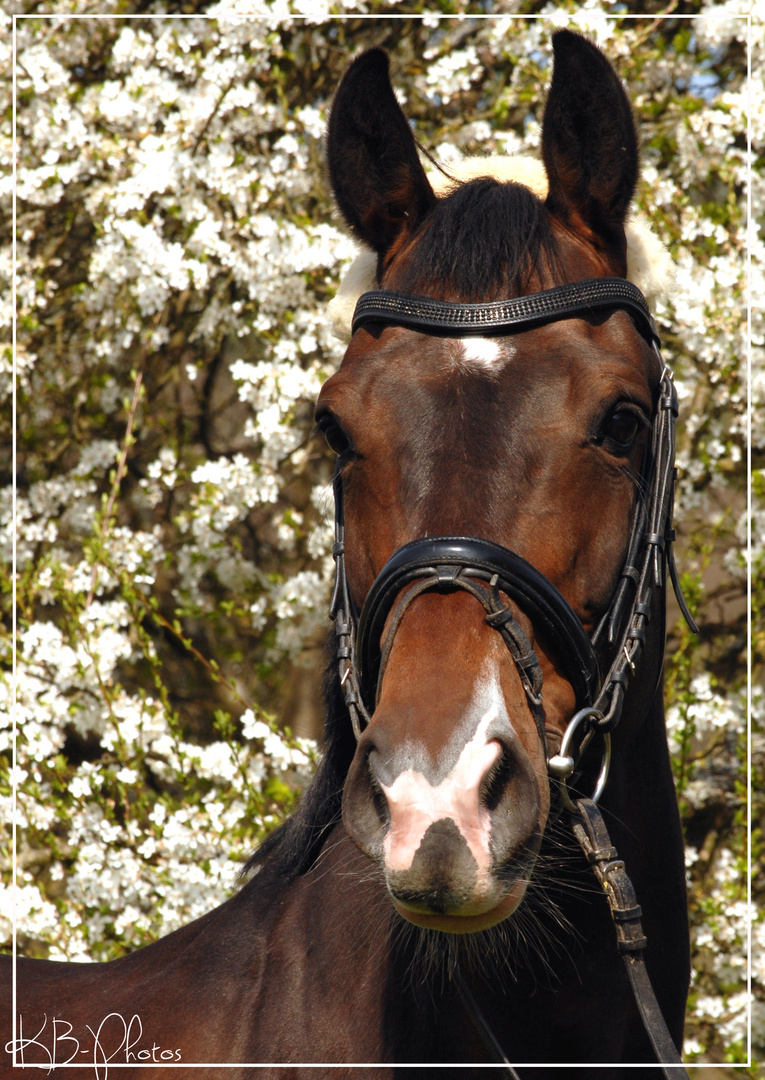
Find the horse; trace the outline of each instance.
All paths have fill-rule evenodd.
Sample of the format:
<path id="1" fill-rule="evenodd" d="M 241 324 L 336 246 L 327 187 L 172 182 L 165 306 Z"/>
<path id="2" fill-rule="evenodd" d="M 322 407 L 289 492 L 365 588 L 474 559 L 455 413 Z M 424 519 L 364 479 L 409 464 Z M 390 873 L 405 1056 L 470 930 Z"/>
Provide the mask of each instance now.
<path id="1" fill-rule="evenodd" d="M 656 1059 L 681 1047 L 690 964 L 682 838 L 664 725 L 661 676 L 665 629 L 665 581 L 676 578 L 672 556 L 673 425 L 677 404 L 645 298 L 629 277 L 629 213 L 639 173 L 638 141 L 629 101 L 608 59 L 587 39 L 563 29 L 553 36 L 554 71 L 544 113 L 537 184 L 481 174 L 431 182 L 391 85 L 388 56 L 376 48 L 352 61 L 335 95 L 327 133 L 327 171 L 339 212 L 364 249 L 373 280 L 356 302 L 347 353 L 319 394 L 315 421 L 335 454 L 336 567 L 323 757 L 298 809 L 252 856 L 247 883 L 221 907 L 128 956 L 104 964 L 70 964 L 20 958 L 6 963 L 2 1076 L 10 1076 L 12 1058 L 80 1078 L 85 1064 L 99 1077 L 164 1077 L 166 1068 L 194 1067 L 198 1077 L 349 1075 L 362 1066 L 369 1077 L 406 1077 L 427 1064 L 451 1076 L 592 1077 L 653 1077 Z"/>

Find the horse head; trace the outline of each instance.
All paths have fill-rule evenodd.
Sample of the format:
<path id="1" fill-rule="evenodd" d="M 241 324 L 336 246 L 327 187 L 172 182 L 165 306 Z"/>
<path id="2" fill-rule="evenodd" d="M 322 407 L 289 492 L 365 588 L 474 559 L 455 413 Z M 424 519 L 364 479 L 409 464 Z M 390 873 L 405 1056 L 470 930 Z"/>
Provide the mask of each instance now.
<path id="1" fill-rule="evenodd" d="M 374 586 L 387 597 L 366 620 L 366 717 L 344 787 L 343 822 L 353 840 L 381 869 L 396 910 L 414 924 L 457 933 L 483 929 L 511 915 L 523 898 L 552 808 L 548 763 L 582 700 L 565 639 L 491 569 L 491 543 L 545 580 L 604 663 L 610 645 L 598 630 L 607 616 L 628 554 L 662 373 L 660 358 L 623 305 L 614 303 L 493 333 L 452 334 L 438 320 L 428 333 L 421 322 L 370 316 L 359 321 L 339 370 L 323 385 L 316 420 L 339 457 L 336 487 L 342 499 L 344 580 L 350 612 L 362 612 Z M 411 130 L 392 90 L 386 53 L 372 49 L 353 62 L 336 93 L 328 131 L 328 168 L 337 205 L 348 226 L 374 258 L 377 291 L 436 301 L 436 309 L 509 300 L 592 279 L 623 279 L 629 271 L 625 224 L 638 177 L 638 147 L 632 114 L 619 80 L 600 50 L 572 32 L 560 31 L 554 39 L 554 72 L 542 126 L 543 186 L 488 176 L 432 185 L 423 168 Z M 426 541 L 477 540 L 488 574 L 428 581 Z M 412 574 L 384 573 L 385 587 L 374 585 L 393 555 L 404 565 L 413 551 L 425 555 Z"/>

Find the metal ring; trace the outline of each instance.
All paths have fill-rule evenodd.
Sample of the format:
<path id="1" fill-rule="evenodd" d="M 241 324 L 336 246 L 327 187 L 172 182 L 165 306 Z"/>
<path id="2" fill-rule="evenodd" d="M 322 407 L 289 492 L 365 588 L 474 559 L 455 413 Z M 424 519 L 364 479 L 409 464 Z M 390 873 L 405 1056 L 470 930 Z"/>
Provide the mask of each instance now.
<path id="1" fill-rule="evenodd" d="M 548 758 L 548 771 L 558 780 L 563 801 L 569 810 L 578 812 L 576 806 L 569 796 L 566 779 L 573 773 L 576 763 L 575 759 L 570 754 L 572 740 L 577 729 L 587 719 L 599 720 L 603 718 L 600 711 L 591 706 L 578 711 L 569 723 L 563 736 L 559 753 Z M 604 789 L 608 777 L 611 757 L 611 740 L 609 732 L 603 732 L 603 754 L 600 772 L 593 793 L 589 798 L 593 803 L 597 803 Z"/>

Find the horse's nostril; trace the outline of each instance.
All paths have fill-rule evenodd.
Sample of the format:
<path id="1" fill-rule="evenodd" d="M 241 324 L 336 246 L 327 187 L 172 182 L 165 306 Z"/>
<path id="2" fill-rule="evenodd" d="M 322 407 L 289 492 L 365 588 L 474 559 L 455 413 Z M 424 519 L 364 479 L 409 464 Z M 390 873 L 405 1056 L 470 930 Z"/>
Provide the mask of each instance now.
<path id="1" fill-rule="evenodd" d="M 374 744 L 370 743 L 368 751 L 365 757 L 365 781 L 367 785 L 371 803 L 380 825 L 386 830 L 390 824 L 390 810 L 384 789 L 387 779 L 387 771 L 384 764 L 384 759 L 380 752 Z"/>
<path id="2" fill-rule="evenodd" d="M 387 799 L 371 767 L 369 771 L 370 787 L 373 806 L 381 824 L 386 828 L 390 825 L 390 811 Z"/>
<path id="3" fill-rule="evenodd" d="M 482 804 L 489 812 L 493 812 L 497 807 L 503 795 L 515 772 L 513 760 L 509 752 L 504 748 L 481 782 L 479 797 Z"/>

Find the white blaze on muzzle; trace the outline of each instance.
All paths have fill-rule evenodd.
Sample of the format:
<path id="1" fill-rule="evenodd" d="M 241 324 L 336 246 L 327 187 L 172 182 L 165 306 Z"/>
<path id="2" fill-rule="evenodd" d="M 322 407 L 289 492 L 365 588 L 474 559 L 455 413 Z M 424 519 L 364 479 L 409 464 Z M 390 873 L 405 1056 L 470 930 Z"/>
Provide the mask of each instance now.
<path id="1" fill-rule="evenodd" d="M 464 746 L 454 766 L 435 786 L 424 773 L 410 768 L 398 775 L 390 786 L 381 785 L 390 810 L 390 825 L 383 844 L 387 872 L 410 870 L 417 851 L 427 831 L 435 822 L 448 819 L 456 825 L 477 865 L 480 876 L 485 880 L 491 870 L 490 838 L 491 834 L 490 812 L 481 804 L 480 791 L 483 780 L 502 752 L 500 742 L 487 737 L 489 727 L 500 715 L 500 706 L 494 702 L 484 714 L 473 736 Z"/>

